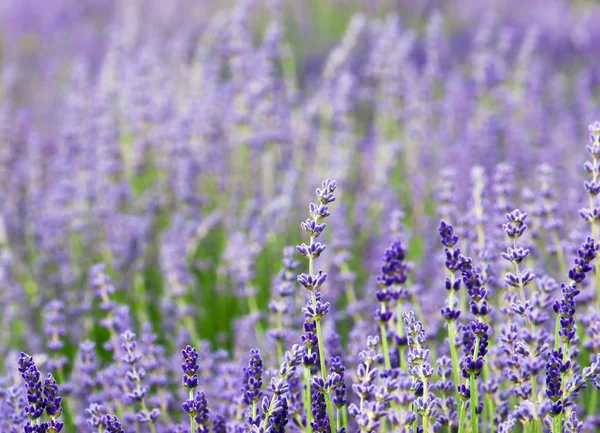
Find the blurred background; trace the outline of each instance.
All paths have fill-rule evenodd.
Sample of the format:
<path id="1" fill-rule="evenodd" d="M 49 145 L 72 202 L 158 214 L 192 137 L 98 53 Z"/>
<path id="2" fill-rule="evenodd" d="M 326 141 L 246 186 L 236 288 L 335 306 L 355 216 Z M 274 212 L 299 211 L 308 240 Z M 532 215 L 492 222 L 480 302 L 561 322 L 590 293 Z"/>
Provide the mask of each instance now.
<path id="1" fill-rule="evenodd" d="M 218 347 L 245 349 L 252 340 L 233 332 L 235 320 L 267 324 L 264 314 L 274 296 L 284 247 L 307 241 L 299 228 L 314 190 L 326 176 L 339 181 L 340 211 L 326 239 L 336 252 L 322 262 L 336 283 L 325 296 L 345 307 L 352 301 L 340 287 L 355 286 L 361 310 L 370 316 L 372 282 L 391 233 L 406 227 L 410 259 L 418 263 L 413 284 L 424 300 L 438 300 L 440 277 L 437 225 L 452 204 L 461 236 L 468 237 L 476 194 L 490 214 L 487 240 L 502 234 L 498 222 L 510 207 L 545 208 L 535 200 L 541 187 L 562 200 L 555 207 L 563 222 L 558 235 L 565 251 L 580 244 L 577 211 L 587 199 L 581 186 L 588 125 L 597 115 L 600 62 L 600 4 L 591 1 L 505 0 L 283 0 L 279 1 L 145 0 L 2 0 L 0 4 L 0 232 L 5 290 L 0 300 L 7 310 L 4 329 L 16 326 L 0 343 L 16 347 L 42 347 L 45 322 L 40 318 L 48 302 L 60 300 L 74 329 L 85 329 L 101 341 L 108 336 L 98 323 L 89 324 L 89 310 L 102 317 L 89 282 L 89 267 L 102 261 L 117 288 L 117 299 L 131 308 L 137 326 L 149 320 L 160 327 L 163 340 L 179 326 L 172 317 L 187 317 L 186 329 Z M 439 302 L 424 307 L 438 321 Z M 78 332 L 67 347 L 73 353 Z M 487 251 L 500 248 L 491 240 Z"/>
<path id="2" fill-rule="evenodd" d="M 36 122 L 43 122 L 45 127 L 55 126 L 57 100 L 75 62 L 82 64 L 93 73 L 97 71 L 106 53 L 106 49 L 117 33 L 126 34 L 120 40 L 130 52 L 150 39 L 160 40 L 163 46 L 177 45 L 190 60 L 199 40 L 214 15 L 231 7 L 235 2 L 231 0 L 75 0 L 56 0 L 40 2 L 36 0 L 4 0 L 0 3 L 1 81 L 2 99 L 32 114 Z M 389 12 L 397 13 L 403 27 L 423 35 L 428 17 L 434 10 L 443 13 L 448 38 L 444 42 L 452 56 L 466 55 L 473 44 L 473 30 L 482 19 L 494 20 L 510 30 L 517 41 L 531 25 L 539 31 L 539 48 L 567 71 L 576 69 L 581 65 L 597 66 L 597 58 L 585 54 L 600 42 L 600 30 L 597 24 L 600 14 L 599 2 L 591 0 L 419 0 L 247 0 L 251 13 L 251 27 L 255 42 L 259 42 L 270 19 L 280 20 L 297 66 L 297 77 L 301 85 L 308 86 L 320 76 L 327 54 L 344 33 L 353 14 L 359 12 L 373 18 L 386 16 Z M 490 28 L 490 32 L 500 32 L 500 27 Z M 414 55 L 423 58 L 422 52 L 416 51 Z"/>

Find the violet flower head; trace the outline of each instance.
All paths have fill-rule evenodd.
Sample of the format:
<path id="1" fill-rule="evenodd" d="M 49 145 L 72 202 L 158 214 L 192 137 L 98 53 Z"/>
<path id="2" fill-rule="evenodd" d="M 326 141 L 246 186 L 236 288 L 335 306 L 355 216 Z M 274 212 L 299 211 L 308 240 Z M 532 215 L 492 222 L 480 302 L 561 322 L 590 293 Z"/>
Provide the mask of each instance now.
<path id="1" fill-rule="evenodd" d="M 247 367 L 244 368 L 244 402 L 246 405 L 250 405 L 259 401 L 262 396 L 262 385 L 263 363 L 259 349 L 254 349 L 250 351 L 250 358 Z"/>
<path id="2" fill-rule="evenodd" d="M 288 423 L 288 414 L 289 412 L 287 398 L 281 395 L 278 395 L 275 400 L 269 421 L 269 426 L 267 431 L 274 433 L 285 433 L 285 428 Z"/>
<path id="3" fill-rule="evenodd" d="M 120 359 L 123 364 L 127 366 L 126 376 L 128 384 L 128 389 L 125 395 L 126 399 L 139 402 L 141 403 L 142 409 L 136 415 L 138 421 L 145 424 L 154 424 L 160 416 L 160 411 L 156 407 L 149 411 L 146 404 L 149 388 L 145 383 L 147 372 L 140 364 L 142 357 L 137 347 L 136 335 L 132 332 L 128 330 L 121 335 L 121 346 L 123 353 Z"/>
<path id="4" fill-rule="evenodd" d="M 316 194 L 319 200 L 319 204 L 310 203 L 309 209 L 311 217 L 301 224 L 302 229 L 310 236 L 310 245 L 302 244 L 297 246 L 296 250 L 308 259 L 311 264 L 314 259 L 319 257 L 324 252 L 326 248 L 324 244 L 315 241 L 325 229 L 325 224 L 318 224 L 318 222 L 326 218 L 331 214 L 327 205 L 335 201 L 334 192 L 337 186 L 336 182 L 329 179 L 322 182 L 323 189 L 317 189 Z M 312 268 L 308 274 L 300 274 L 297 281 L 309 291 L 314 291 L 320 287 L 327 279 L 327 274 L 321 271 L 313 275 Z"/>
<path id="5" fill-rule="evenodd" d="M 311 424 L 311 426 L 314 432 L 325 433 L 330 431 L 329 420 L 328 422 L 326 404 L 324 394 L 317 392 L 312 395 L 312 399 L 311 410 L 313 417 Z"/>
<path id="6" fill-rule="evenodd" d="M 92 403 L 86 410 L 87 420 L 87 424 L 92 427 L 93 427 L 96 432 L 100 430 L 100 428 L 105 426 L 106 409 L 104 406 L 97 403 Z"/>
<path id="7" fill-rule="evenodd" d="M 563 355 L 562 350 L 552 350 L 548 357 L 548 360 L 546 364 L 546 389 L 545 393 L 550 402 L 550 410 L 549 412 L 552 417 L 558 416 L 563 411 L 563 404 L 562 400 L 563 396 L 562 385 L 562 378 L 561 373 L 567 370 L 563 368 Z"/>
<path id="8" fill-rule="evenodd" d="M 209 421 L 209 412 L 207 399 L 204 391 L 201 390 L 196 392 L 194 399 L 186 401 L 183 406 L 184 409 L 187 414 L 193 417 L 196 424 L 196 428 L 194 433 L 209 433 L 210 429 L 208 425 Z"/>
<path id="9" fill-rule="evenodd" d="M 43 383 L 43 389 L 45 404 L 45 409 L 48 416 L 54 419 L 59 417 L 62 413 L 62 409 L 61 405 L 62 399 L 58 394 L 58 386 L 53 376 L 49 373 Z"/>
<path id="10" fill-rule="evenodd" d="M 124 429 L 122 428 L 122 424 L 116 416 L 106 415 L 105 420 L 104 418 L 105 433 L 125 433 Z"/>
<path id="11" fill-rule="evenodd" d="M 461 278 L 455 278 L 455 273 L 464 265 L 468 265 L 468 259 L 461 255 L 460 249 L 456 246 L 460 238 L 454 232 L 453 226 L 442 220 L 439 225 L 438 232 L 441 238 L 441 242 L 445 247 L 444 252 L 445 256 L 444 264 L 453 278 L 445 277 L 445 288 L 449 294 L 447 306 L 440 311 L 445 320 L 449 322 L 456 321 L 460 316 L 461 312 L 457 305 L 457 301 L 454 295 L 460 290 L 461 284 Z"/>
<path id="12" fill-rule="evenodd" d="M 28 404 L 25 409 L 28 416 L 33 422 L 41 417 L 45 410 L 46 402 L 42 394 L 42 383 L 40 379 L 41 375 L 32 357 L 22 352 L 21 353 L 18 362 L 18 370 L 25 383 Z"/>
<path id="13" fill-rule="evenodd" d="M 342 408 L 347 404 L 346 391 L 346 384 L 344 378 L 345 368 L 341 360 L 341 358 L 336 356 L 337 357 L 332 357 L 330 365 L 331 365 L 330 369 L 332 373 L 336 373 L 338 378 L 336 383 L 334 387 L 334 391 L 333 402 L 338 408 Z"/>
<path id="14" fill-rule="evenodd" d="M 553 305 L 554 312 L 560 316 L 560 326 L 559 335 L 565 343 L 569 343 L 575 336 L 576 332 L 575 326 L 576 296 L 580 294 L 580 290 L 577 286 L 585 279 L 587 273 L 592 270 L 590 263 L 594 258 L 598 248 L 592 238 L 587 238 L 586 242 L 582 245 L 578 251 L 578 256 L 574 261 L 574 266 L 568 271 L 570 282 L 561 284 L 562 297 L 561 301 L 556 301 Z"/>
<path id="15" fill-rule="evenodd" d="M 23 428 L 26 432 L 58 433 L 64 428 L 64 423 L 57 420 L 62 413 L 62 399 L 58 394 L 59 389 L 54 377 L 50 374 L 41 382 L 41 375 L 32 357 L 22 352 L 18 361 L 18 370 L 25 382 L 28 404 L 24 410 L 30 420 Z M 44 412 L 50 417 L 50 422 L 39 422 Z"/>
<path id="16" fill-rule="evenodd" d="M 519 209 L 515 209 L 515 210 L 506 214 L 505 217 L 507 222 L 502 226 L 506 234 L 511 238 L 520 238 L 527 229 L 527 224 L 524 222 L 527 218 L 527 213 L 522 213 Z"/>
<path id="17" fill-rule="evenodd" d="M 197 373 L 199 368 L 198 359 L 199 361 L 199 356 L 197 350 L 188 345 L 181 353 L 183 360 L 181 367 L 183 374 L 182 379 L 184 387 L 190 391 L 194 391 L 198 385 L 198 377 Z"/>
<path id="18" fill-rule="evenodd" d="M 401 241 L 396 241 L 385 251 L 380 268 L 380 272 L 377 278 L 379 288 L 376 295 L 379 302 L 386 302 L 392 299 L 397 299 L 406 296 L 405 289 L 401 287 L 407 280 L 408 265 L 405 261 L 407 252 Z"/>
<path id="19" fill-rule="evenodd" d="M 410 311 L 403 314 L 403 320 L 405 331 L 407 337 L 409 349 L 407 360 L 409 365 L 408 370 L 409 375 L 413 377 L 413 390 L 417 396 L 422 395 L 424 382 L 429 382 L 435 371 L 432 366 L 428 361 L 430 351 L 425 348 L 426 337 L 424 328 L 421 322 L 416 319 L 414 312 Z"/>

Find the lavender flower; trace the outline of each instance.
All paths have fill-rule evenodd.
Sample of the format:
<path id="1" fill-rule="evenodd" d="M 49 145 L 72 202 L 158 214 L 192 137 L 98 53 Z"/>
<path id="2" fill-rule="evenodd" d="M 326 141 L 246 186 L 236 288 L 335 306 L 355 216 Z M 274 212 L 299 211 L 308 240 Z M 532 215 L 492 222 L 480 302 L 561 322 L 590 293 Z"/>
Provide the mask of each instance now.
<path id="1" fill-rule="evenodd" d="M 106 415 L 104 422 L 104 425 L 106 429 L 106 433 L 124 433 L 124 428 L 123 430 L 122 425 L 118 418 L 110 415 Z"/>
<path id="2" fill-rule="evenodd" d="M 586 148 L 592 160 L 585 163 L 584 167 L 587 173 L 591 176 L 591 180 L 584 182 L 585 189 L 589 196 L 589 208 L 582 208 L 579 212 L 581 217 L 590 223 L 592 238 L 597 240 L 597 223 L 600 218 L 600 209 L 596 205 L 596 198 L 600 190 L 600 184 L 598 177 L 600 170 L 600 122 L 596 121 L 588 127 L 590 134 L 590 143 Z M 595 258 L 596 270 L 596 277 L 598 310 L 600 311 L 600 282 L 599 273 L 600 263 L 597 254 Z"/>
<path id="3" fill-rule="evenodd" d="M 384 255 L 377 280 L 379 287 L 376 293 L 376 298 L 379 303 L 379 307 L 374 314 L 375 320 L 379 323 L 384 354 L 386 369 L 391 369 L 390 354 L 388 346 L 388 329 L 387 324 L 393 316 L 393 313 L 391 301 L 394 300 L 400 304 L 406 296 L 405 289 L 400 286 L 406 282 L 407 276 L 407 265 L 404 263 L 406 252 L 401 242 L 397 241 L 388 248 Z M 402 310 L 398 306 L 398 313 Z M 403 335 L 398 333 L 400 337 Z"/>
<path id="4" fill-rule="evenodd" d="M 144 424 L 149 424 L 151 429 L 154 433 L 155 429 L 154 425 L 160 416 L 160 411 L 156 408 L 149 410 L 146 404 L 149 388 L 144 382 L 146 375 L 146 370 L 138 365 L 141 357 L 137 350 L 136 335 L 129 331 L 127 331 L 121 335 L 121 347 L 124 353 L 121 358 L 121 362 L 129 367 L 126 373 L 129 388 L 126 397 L 129 400 L 140 403 L 141 409 L 136 415 L 137 420 Z"/>
<path id="5" fill-rule="evenodd" d="M 250 421 L 250 424 L 257 424 L 258 420 L 256 418 L 256 405 L 262 396 L 262 385 L 263 363 L 259 349 L 254 349 L 250 351 L 250 358 L 248 363 L 248 367 L 244 367 L 244 404 L 252 406 L 252 413 Z"/>
<path id="6" fill-rule="evenodd" d="M 26 386 L 28 406 L 24 408 L 30 421 L 24 426 L 24 431 L 39 432 L 58 433 L 64 428 L 64 423 L 56 420 L 62 415 L 62 399 L 58 394 L 58 386 L 53 376 L 49 373 L 42 383 L 40 379 L 40 373 L 32 357 L 22 352 L 18 361 L 18 370 L 21 374 Z M 44 412 L 50 417 L 50 422 L 39 422 Z"/>
<path id="7" fill-rule="evenodd" d="M 314 324 L 316 330 L 322 380 L 326 380 L 326 373 L 324 343 L 321 328 L 321 320 L 328 312 L 330 306 L 329 302 L 322 303 L 317 289 L 326 281 L 328 275 L 320 271 L 314 274 L 314 259 L 319 257 L 322 252 L 326 249 L 325 245 L 315 241 L 322 233 L 326 225 L 318 223 L 330 215 L 328 204 L 334 202 L 335 198 L 333 194 L 337 187 L 337 183 L 330 179 L 322 181 L 322 189 L 316 188 L 316 194 L 319 200 L 319 204 L 309 203 L 310 218 L 300 225 L 310 237 L 310 242 L 308 246 L 304 243 L 296 247 L 297 251 L 309 260 L 309 274 L 300 274 L 297 281 L 311 292 L 311 302 L 302 310 L 309 328 Z M 331 398 L 327 392 L 325 396 L 330 426 L 335 425 Z"/>
<path id="8" fill-rule="evenodd" d="M 417 398 L 415 401 L 415 407 L 422 416 L 423 430 L 428 432 L 429 419 L 432 409 L 436 403 L 431 391 L 429 383 L 435 371 L 432 366 L 428 361 L 430 351 L 425 348 L 425 331 L 421 322 L 417 321 L 413 311 L 404 313 L 403 318 L 405 330 L 408 340 L 409 351 L 407 359 L 408 363 L 408 373 L 413 379 L 413 383 L 412 387 Z"/>

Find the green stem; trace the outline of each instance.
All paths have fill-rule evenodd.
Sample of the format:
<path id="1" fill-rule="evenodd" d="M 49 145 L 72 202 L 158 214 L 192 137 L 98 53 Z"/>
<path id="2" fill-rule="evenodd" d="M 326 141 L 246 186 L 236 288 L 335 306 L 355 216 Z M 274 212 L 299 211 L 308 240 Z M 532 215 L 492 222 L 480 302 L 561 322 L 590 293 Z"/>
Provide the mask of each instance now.
<path id="1" fill-rule="evenodd" d="M 561 386 L 563 399 L 563 408 L 565 403 L 564 401 L 567 397 L 566 396 L 566 392 L 565 387 L 566 383 L 566 373 L 561 372 Z M 563 424 L 564 408 L 558 416 L 557 425 L 557 433 L 562 433 L 563 429 Z M 563 347 L 563 360 L 562 358 L 563 365 L 566 361 L 566 355 L 567 349 L 566 344 Z"/>
<path id="2" fill-rule="evenodd" d="M 281 364 L 283 361 L 283 342 L 280 338 L 277 341 L 277 354 L 278 364 Z M 280 332 L 283 328 L 282 323 L 282 314 L 283 313 L 279 312 L 277 317 L 279 318 L 277 319 L 278 325 L 278 329 Z"/>
<path id="3" fill-rule="evenodd" d="M 248 307 L 251 314 L 256 317 L 255 330 L 256 336 L 260 341 L 260 336 L 264 334 L 264 330 L 261 322 L 259 318 L 259 310 L 256 296 L 253 292 L 252 296 L 248 297 Z"/>
<path id="4" fill-rule="evenodd" d="M 423 431 L 424 433 L 428 433 L 428 409 L 426 408 L 425 412 L 422 416 L 423 427 Z M 426 404 L 427 404 L 428 392 L 427 380 L 422 380 L 423 386 L 423 399 L 425 403 Z"/>
<path id="5" fill-rule="evenodd" d="M 495 425 L 494 416 L 494 403 L 492 398 L 491 395 L 486 395 L 486 399 L 487 405 L 486 403 L 488 413 L 488 417 L 490 425 L 490 431 L 494 433 L 495 429 L 494 423 Z"/>
<path id="6" fill-rule="evenodd" d="M 555 350 L 557 350 L 558 351 L 560 347 L 560 338 L 559 334 L 560 328 L 560 315 L 557 314 L 556 320 L 555 331 Z"/>
<path id="7" fill-rule="evenodd" d="M 194 416 L 190 415 L 190 433 L 194 433 L 195 427 L 195 423 Z M 192 390 L 189 390 L 189 400 L 193 400 L 194 399 L 193 392 Z M 255 404 L 253 401 L 253 417 L 255 417 L 254 413 L 255 411 L 254 406 L 255 408 Z"/>
<path id="8" fill-rule="evenodd" d="M 470 382 L 471 402 L 470 406 L 471 414 L 471 420 L 472 426 L 471 433 L 479 433 L 478 424 L 478 418 L 476 412 L 477 407 L 478 403 L 477 388 L 475 374 L 470 374 Z"/>
<path id="9" fill-rule="evenodd" d="M 387 337 L 387 333 L 385 323 L 380 323 L 380 327 L 384 356 L 386 370 L 391 370 L 391 363 L 390 359 L 388 341 Z"/>
<path id="10" fill-rule="evenodd" d="M 478 389 L 476 379 L 476 375 L 472 373 L 470 376 L 470 398 L 471 420 L 472 425 L 471 430 L 472 433 L 479 433 L 478 422 L 478 417 L 476 412 L 478 404 Z M 481 341 L 477 335 L 475 343 L 473 360 L 476 360 L 478 356 L 479 342 Z"/>
<path id="11" fill-rule="evenodd" d="M 318 345 L 319 351 L 319 355 L 321 372 L 321 376 L 325 381 L 327 373 L 325 362 L 325 352 L 321 327 L 320 319 L 315 320 L 317 335 Z M 335 426 L 335 421 L 333 411 L 332 403 L 330 395 L 327 393 L 325 397 L 330 424 L 330 426 Z M 311 291 L 312 297 L 313 305 L 316 305 L 316 296 L 314 291 Z"/>
<path id="12" fill-rule="evenodd" d="M 356 306 L 357 302 L 357 297 L 352 283 L 345 283 L 345 292 L 347 304 L 348 305 Z M 351 271 L 346 263 L 342 263 L 340 266 L 340 272 L 343 274 L 347 274 Z M 353 312 L 352 317 L 355 323 L 361 322 L 361 317 L 357 312 Z"/>
<path id="13" fill-rule="evenodd" d="M 455 344 L 455 321 L 449 321 L 447 324 L 448 337 L 450 348 L 453 371 L 455 393 L 457 401 L 459 401 L 459 398 L 457 388 L 460 383 L 460 368 L 458 358 L 457 350 Z M 449 304 L 450 302 L 450 308 L 453 308 L 454 300 L 454 291 L 451 289 Z M 455 274 L 452 272 L 452 281 L 451 288 L 454 284 Z"/>
<path id="14" fill-rule="evenodd" d="M 559 268 L 562 276 L 568 275 L 568 273 L 565 256 L 561 246 L 560 241 L 556 232 L 556 230 L 552 230 L 552 233 L 551 233 L 554 246 L 557 252 Z"/>
<path id="15" fill-rule="evenodd" d="M 402 317 L 403 311 L 401 303 L 399 299 L 396 307 L 397 325 L 397 333 L 399 337 L 404 337 L 404 331 L 402 323 L 403 319 Z M 400 367 L 402 371 L 406 371 L 406 366 L 407 368 L 406 361 L 405 352 L 402 347 L 399 347 L 400 359 Z"/>
<path id="16" fill-rule="evenodd" d="M 330 394 L 328 392 L 326 395 L 325 393 L 325 397 L 330 424 L 331 426 L 335 425 L 335 419 L 333 410 L 333 406 Z"/>
<path id="17" fill-rule="evenodd" d="M 596 415 L 598 406 L 598 396 L 600 392 L 597 388 L 593 387 L 588 388 L 590 389 L 591 396 L 589 399 L 588 408 L 587 406 L 587 411 L 589 415 Z"/>
<path id="18" fill-rule="evenodd" d="M 459 413 L 459 418 L 458 433 L 463 433 L 464 431 L 464 419 L 466 411 L 466 402 L 463 401 L 460 406 Z"/>
<path id="19" fill-rule="evenodd" d="M 305 404 L 304 402 L 305 407 L 307 422 L 307 433 L 312 433 L 312 428 L 311 424 L 312 420 L 311 403 L 312 403 L 311 396 L 311 374 L 309 368 L 305 368 L 304 377 L 306 389 L 305 400 Z M 312 350 L 308 349 L 308 355 L 310 356 Z"/>

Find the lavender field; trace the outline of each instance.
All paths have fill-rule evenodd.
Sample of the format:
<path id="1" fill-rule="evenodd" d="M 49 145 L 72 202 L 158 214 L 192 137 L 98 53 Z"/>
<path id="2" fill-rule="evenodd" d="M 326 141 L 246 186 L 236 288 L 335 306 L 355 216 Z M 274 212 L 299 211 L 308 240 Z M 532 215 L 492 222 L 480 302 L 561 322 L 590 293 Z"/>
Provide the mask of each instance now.
<path id="1" fill-rule="evenodd" d="M 511 433 L 600 433 L 600 2 L 578 0 L 195 0 L 0 0 L 0 433 Z"/>

